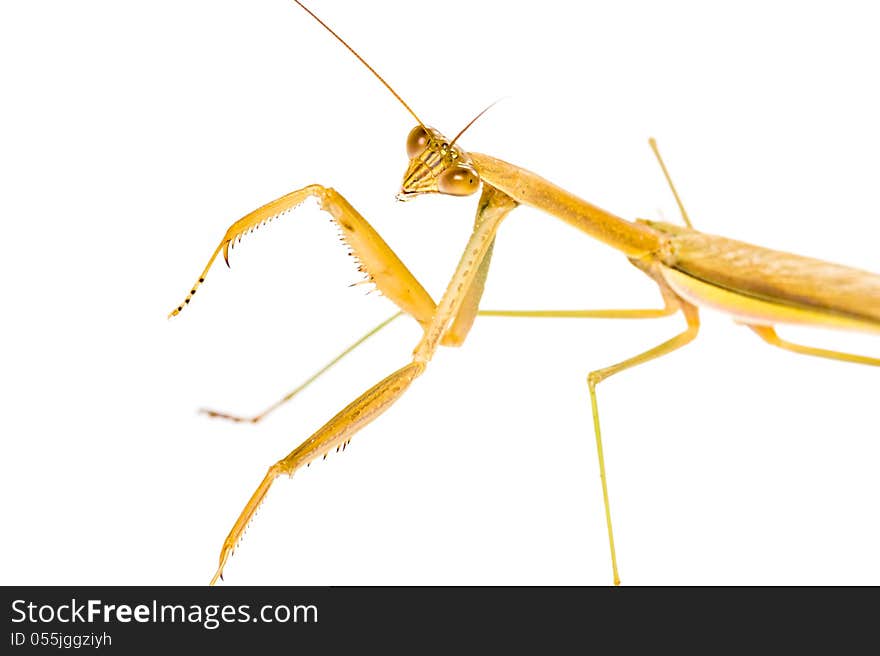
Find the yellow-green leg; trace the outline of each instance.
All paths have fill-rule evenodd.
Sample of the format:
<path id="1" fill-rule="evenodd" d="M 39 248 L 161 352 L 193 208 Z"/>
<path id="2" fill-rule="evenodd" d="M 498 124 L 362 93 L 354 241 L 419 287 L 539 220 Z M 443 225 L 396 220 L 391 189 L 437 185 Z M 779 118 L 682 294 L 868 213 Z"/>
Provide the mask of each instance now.
<path id="1" fill-rule="evenodd" d="M 679 309 L 675 306 L 671 305 L 664 308 L 640 309 L 605 309 L 583 310 L 487 310 L 477 313 L 481 316 L 505 317 L 512 318 L 518 317 L 527 318 L 589 318 L 612 319 L 638 319 L 659 318 L 672 315 Z"/>
<path id="2" fill-rule="evenodd" d="M 596 392 L 596 386 L 604 380 L 617 373 L 665 355 L 686 345 L 696 337 L 699 327 L 699 317 L 697 308 L 681 300 L 681 309 L 687 321 L 687 328 L 684 332 L 661 344 L 640 354 L 609 367 L 593 371 L 588 376 L 588 383 L 599 464 L 600 475 L 612 563 L 614 585 L 619 585 L 620 581 L 615 549 L 609 499 Z"/>
<path id="3" fill-rule="evenodd" d="M 493 310 L 479 311 L 478 315 L 485 316 L 517 318 L 589 318 L 614 319 L 637 319 L 660 318 L 674 314 L 678 308 L 672 304 L 664 308 L 651 309 L 567 310 Z M 200 412 L 214 418 L 219 418 L 241 423 L 257 423 L 284 404 L 290 401 L 348 355 L 403 314 L 398 312 L 376 326 L 362 336 L 283 397 L 258 414 L 251 416 L 238 415 L 226 412 L 203 408 Z M 459 346 L 458 341 L 444 340 L 444 345 Z"/>
<path id="4" fill-rule="evenodd" d="M 222 418 L 236 422 L 249 423 L 257 423 L 285 403 L 289 401 L 309 386 L 340 361 L 377 333 L 401 316 L 404 312 L 399 312 L 383 321 L 357 340 L 295 388 L 280 399 L 258 414 L 248 417 L 202 408 L 200 412 L 211 417 Z"/>
<path id="5" fill-rule="evenodd" d="M 748 326 L 766 342 L 776 347 L 801 354 L 830 359 L 874 366 L 880 366 L 880 359 L 801 345 L 781 339 L 777 334 L 774 327 L 750 325 Z"/>

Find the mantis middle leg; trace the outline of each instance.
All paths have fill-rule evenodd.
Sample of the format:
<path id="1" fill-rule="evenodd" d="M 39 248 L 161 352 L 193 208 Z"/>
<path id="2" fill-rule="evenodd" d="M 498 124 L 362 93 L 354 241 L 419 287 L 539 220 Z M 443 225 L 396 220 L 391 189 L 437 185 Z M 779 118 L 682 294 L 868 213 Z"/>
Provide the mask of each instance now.
<path id="1" fill-rule="evenodd" d="M 640 354 L 608 367 L 590 372 L 588 376 L 588 384 L 599 465 L 612 565 L 614 585 L 619 585 L 620 581 L 615 549 L 603 449 L 596 391 L 597 384 L 615 374 L 672 352 L 688 344 L 697 336 L 699 328 L 699 315 L 697 307 L 679 298 L 680 307 L 688 324 L 685 331 L 665 342 Z"/>
<path id="2" fill-rule="evenodd" d="M 478 316 L 514 318 L 587 318 L 610 319 L 649 319 L 667 317 L 678 311 L 678 305 L 667 300 L 665 307 L 661 308 L 631 309 L 559 310 L 481 310 L 477 312 Z M 200 412 L 210 417 L 224 419 L 240 423 L 258 423 L 286 403 L 290 401 L 338 363 L 372 337 L 404 314 L 399 312 L 384 320 L 375 326 L 281 398 L 257 414 L 248 416 L 210 409 L 202 408 Z M 460 346 L 467 334 L 453 333 L 455 322 L 444 337 L 443 346 Z"/>

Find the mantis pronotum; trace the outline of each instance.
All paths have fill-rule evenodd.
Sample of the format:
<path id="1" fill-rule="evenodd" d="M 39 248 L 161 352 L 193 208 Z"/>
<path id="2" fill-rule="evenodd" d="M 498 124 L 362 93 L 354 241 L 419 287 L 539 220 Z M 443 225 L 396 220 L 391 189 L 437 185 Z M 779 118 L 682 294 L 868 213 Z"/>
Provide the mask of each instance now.
<path id="1" fill-rule="evenodd" d="M 725 311 L 752 328 L 762 340 L 783 348 L 771 326 L 777 323 L 805 323 L 872 331 L 880 330 L 880 277 L 715 237 L 669 223 L 628 222 L 588 204 L 523 169 L 491 157 L 461 150 L 456 142 L 421 124 L 410 133 L 407 148 L 412 161 L 404 180 L 403 195 L 438 192 L 464 196 L 476 192 L 482 179 L 483 191 L 478 226 L 445 295 L 437 306 L 349 203 L 325 186 L 312 185 L 267 205 L 234 224 L 213 255 L 225 254 L 227 245 L 251 227 L 313 196 L 335 217 L 348 242 L 380 290 L 427 329 L 415 350 L 413 361 L 374 386 L 269 472 L 225 542 L 215 582 L 239 536 L 273 480 L 281 473 L 292 474 L 297 467 L 348 443 L 356 430 L 386 410 L 425 369 L 440 343 L 456 345 L 465 339 L 479 304 L 483 278 L 488 271 L 488 253 L 501 220 L 519 204 L 528 204 L 551 213 L 620 250 L 659 285 L 664 307 L 620 311 L 580 312 L 583 317 L 655 318 L 680 311 L 686 319 L 684 331 L 638 356 L 590 374 L 590 394 L 601 467 L 602 458 L 596 387 L 606 377 L 682 347 L 696 337 L 699 324 L 698 304 Z M 797 349 L 808 354 L 875 365 L 878 359 L 806 347 Z M 186 300 L 172 314 L 180 312 L 204 279 L 211 262 Z M 610 508 L 603 484 L 609 537 L 612 533 Z M 611 540 L 613 580 L 619 582 Z"/>

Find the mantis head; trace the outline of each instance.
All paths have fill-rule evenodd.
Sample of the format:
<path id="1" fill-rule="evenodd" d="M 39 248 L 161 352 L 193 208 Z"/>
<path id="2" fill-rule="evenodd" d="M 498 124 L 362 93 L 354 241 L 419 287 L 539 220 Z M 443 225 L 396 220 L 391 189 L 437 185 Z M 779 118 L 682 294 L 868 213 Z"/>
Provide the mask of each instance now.
<path id="1" fill-rule="evenodd" d="M 402 182 L 401 191 L 397 196 L 398 200 L 409 200 L 417 195 L 429 193 L 439 193 L 455 196 L 467 196 L 476 192 L 480 184 L 480 177 L 467 153 L 454 143 L 449 141 L 437 130 L 420 124 L 411 130 L 407 138 L 406 149 L 410 161 Z"/>
<path id="2" fill-rule="evenodd" d="M 351 46 L 299 0 L 293 0 L 358 59 L 387 89 L 416 120 L 419 124 L 409 134 L 406 147 L 410 162 L 402 183 L 401 191 L 396 198 L 407 201 L 417 195 L 429 193 L 439 193 L 456 196 L 466 196 L 475 193 L 480 185 L 480 178 L 473 163 L 465 151 L 455 145 L 458 139 L 491 105 L 481 112 L 450 141 L 434 128 L 427 127 L 397 92 Z"/>

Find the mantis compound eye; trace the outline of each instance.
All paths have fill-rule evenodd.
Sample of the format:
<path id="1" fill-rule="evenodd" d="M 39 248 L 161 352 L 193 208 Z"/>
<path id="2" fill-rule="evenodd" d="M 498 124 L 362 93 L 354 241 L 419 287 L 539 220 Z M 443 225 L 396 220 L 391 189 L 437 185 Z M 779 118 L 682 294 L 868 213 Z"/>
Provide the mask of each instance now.
<path id="1" fill-rule="evenodd" d="M 459 196 L 465 196 L 473 194 L 478 188 L 480 183 L 480 178 L 476 171 L 472 168 L 462 165 L 457 165 L 444 170 L 438 178 L 438 188 L 440 192 L 448 195 Z"/>
<path id="2" fill-rule="evenodd" d="M 414 158 L 425 150 L 429 140 L 429 135 L 423 126 L 419 125 L 412 129 L 407 138 L 406 149 L 410 159 Z"/>

